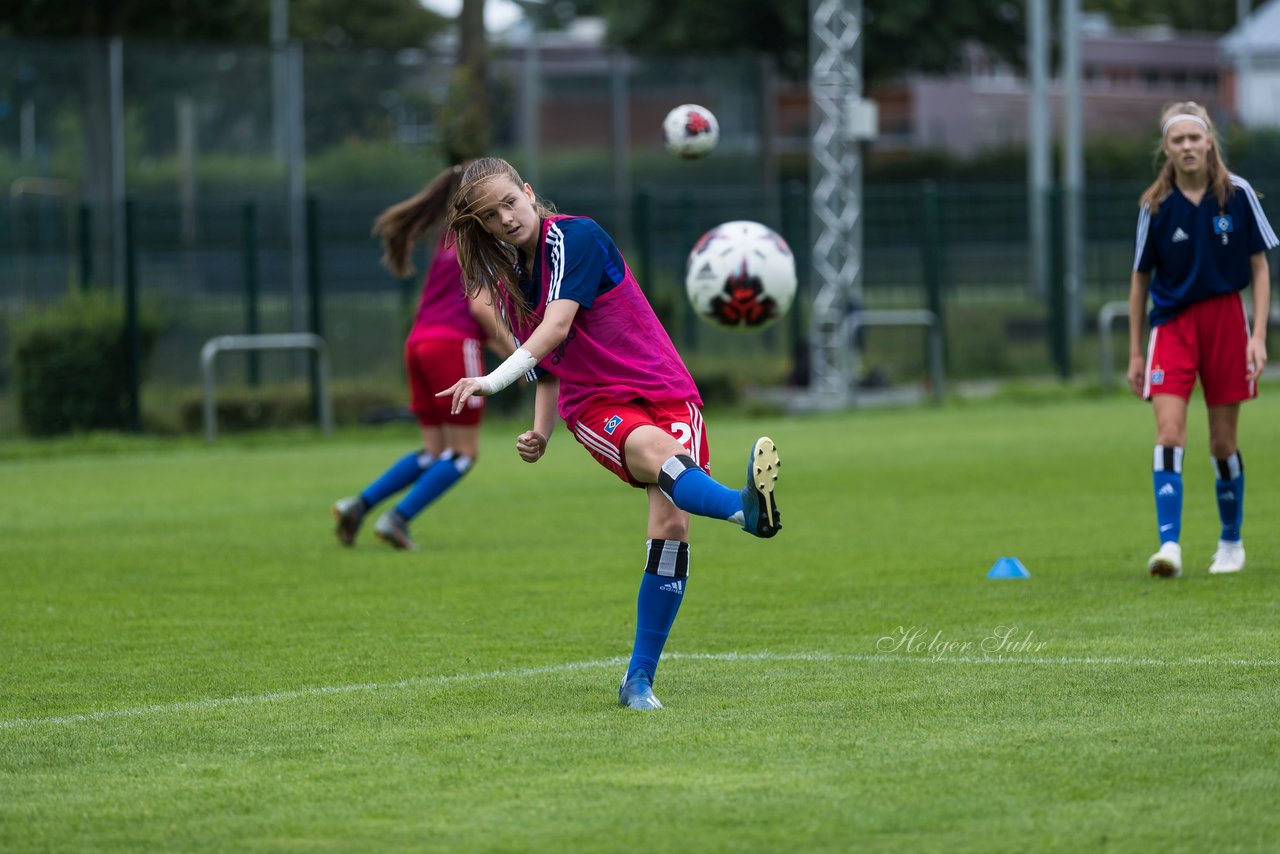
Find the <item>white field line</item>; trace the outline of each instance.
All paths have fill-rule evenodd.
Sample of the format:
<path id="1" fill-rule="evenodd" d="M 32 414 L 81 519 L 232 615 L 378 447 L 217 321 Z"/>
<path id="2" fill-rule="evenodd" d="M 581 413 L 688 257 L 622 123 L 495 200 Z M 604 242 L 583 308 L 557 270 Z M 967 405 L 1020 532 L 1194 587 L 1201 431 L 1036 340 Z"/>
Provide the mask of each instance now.
<path id="1" fill-rule="evenodd" d="M 149 715 L 255 705 L 315 697 L 523 678 L 533 676 L 622 667 L 628 659 L 616 657 L 602 660 L 572 662 L 527 668 L 408 678 L 389 682 L 375 682 L 316 687 L 260 694 L 206 699 L 66 715 L 0 720 L 0 730 L 27 728 L 42 725 L 74 724 L 132 718 Z M 666 653 L 663 661 L 680 660 L 740 662 L 779 662 L 798 661 L 943 665 L 975 665 L 1179 667 L 1280 668 L 1280 660 L 1203 658 L 1163 659 L 1136 657 L 1082 657 L 936 655 L 924 653 L 913 655 L 813 653 L 774 653 L 765 651 L 750 653 Z"/>

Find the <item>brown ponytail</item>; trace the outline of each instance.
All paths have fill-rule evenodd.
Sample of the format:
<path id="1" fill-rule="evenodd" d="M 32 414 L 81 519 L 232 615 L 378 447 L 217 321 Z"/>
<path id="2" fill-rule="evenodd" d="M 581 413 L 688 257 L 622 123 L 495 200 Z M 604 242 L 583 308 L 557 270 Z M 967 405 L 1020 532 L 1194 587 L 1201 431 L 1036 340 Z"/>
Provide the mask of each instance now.
<path id="1" fill-rule="evenodd" d="M 466 164 L 448 167 L 438 174 L 416 195 L 387 208 L 375 219 L 372 229 L 373 236 L 380 237 L 384 252 L 381 261 L 394 275 L 403 278 L 413 273 L 412 252 L 419 235 L 441 222 L 448 211 L 448 203 L 460 185 Z"/>

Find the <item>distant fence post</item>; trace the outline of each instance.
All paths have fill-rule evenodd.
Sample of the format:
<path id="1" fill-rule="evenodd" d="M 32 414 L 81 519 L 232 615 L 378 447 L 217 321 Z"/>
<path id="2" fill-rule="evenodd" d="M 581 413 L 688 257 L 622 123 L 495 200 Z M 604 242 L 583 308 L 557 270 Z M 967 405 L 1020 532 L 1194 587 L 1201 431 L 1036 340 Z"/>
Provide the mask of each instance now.
<path id="1" fill-rule="evenodd" d="M 652 223 L 652 194 L 646 187 L 637 191 L 634 196 L 634 219 L 635 237 L 638 248 L 639 268 L 638 281 L 652 299 L 653 258 Z"/>
<path id="2" fill-rule="evenodd" d="M 142 352 L 138 305 L 136 226 L 136 205 L 134 199 L 126 198 L 124 204 L 125 284 L 125 319 L 128 360 L 129 409 L 128 416 L 129 427 L 134 432 L 141 432 L 141 370 Z"/>
<path id="3" fill-rule="evenodd" d="M 1061 379 L 1069 379 L 1071 375 L 1067 302 L 1065 242 L 1063 233 L 1064 213 L 1064 199 L 1062 189 L 1056 185 L 1049 190 L 1050 248 L 1051 256 L 1047 312 L 1048 339 L 1051 359 Z"/>
<path id="4" fill-rule="evenodd" d="M 313 195 L 306 198 L 306 262 L 308 301 L 308 324 L 310 333 L 323 340 L 323 322 L 320 253 L 319 220 L 319 208 L 318 201 Z M 321 413 L 323 402 L 318 392 L 320 385 L 320 375 L 319 352 L 312 350 L 310 358 L 310 375 L 312 412 L 317 421 L 321 420 Z"/>
<path id="5" fill-rule="evenodd" d="M 939 191 L 934 181 L 922 181 L 921 193 L 922 211 L 922 229 L 921 234 L 922 264 L 928 310 L 937 319 L 937 328 L 941 343 L 940 352 L 944 368 L 947 361 L 946 350 L 946 333 L 943 292 L 943 253 Z M 928 357 L 934 358 L 931 350 Z"/>
<path id="6" fill-rule="evenodd" d="M 808 302 L 808 282 L 809 264 L 802 265 L 795 254 L 798 247 L 803 246 L 804 234 L 801 230 L 808 217 L 808 197 L 806 184 L 799 181 L 788 181 L 784 187 L 781 209 L 783 236 L 792 250 L 798 273 L 797 292 L 788 316 L 793 352 L 793 376 L 808 384 L 808 371 L 809 345 L 805 332 L 808 321 L 806 313 Z"/>
<path id="7" fill-rule="evenodd" d="M 696 200 L 692 193 L 686 192 L 681 195 L 679 203 L 680 213 L 680 233 L 683 251 L 686 255 L 693 247 L 700 235 L 696 233 Z M 700 322 L 684 295 L 683 276 L 679 275 L 677 279 L 677 301 L 681 308 L 684 319 L 683 328 L 683 343 L 691 350 L 696 349 L 699 335 L 698 326 Z"/>
<path id="8" fill-rule="evenodd" d="M 79 286 L 82 291 L 86 291 L 90 289 L 92 281 L 93 254 L 92 243 L 92 226 L 91 207 L 86 203 L 81 203 L 78 207 L 77 232 L 79 257 Z"/>
<path id="9" fill-rule="evenodd" d="M 251 200 L 244 203 L 242 209 L 243 231 L 243 265 L 246 335 L 256 335 L 259 331 L 259 280 L 257 258 L 258 231 L 256 203 Z M 260 383 L 260 366 L 258 352 L 250 351 L 247 355 L 247 381 L 250 387 L 258 387 Z"/>

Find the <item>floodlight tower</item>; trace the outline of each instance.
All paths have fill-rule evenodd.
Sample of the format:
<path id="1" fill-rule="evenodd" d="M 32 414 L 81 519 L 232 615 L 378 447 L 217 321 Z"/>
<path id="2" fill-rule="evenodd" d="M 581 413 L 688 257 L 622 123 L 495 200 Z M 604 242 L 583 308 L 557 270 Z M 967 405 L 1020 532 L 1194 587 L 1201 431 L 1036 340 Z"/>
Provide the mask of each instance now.
<path id="1" fill-rule="evenodd" d="M 862 100 L 862 0 L 810 0 L 810 80 L 812 133 L 810 162 L 812 261 L 814 296 L 810 321 L 810 399 L 817 406 L 840 406 L 848 402 L 858 373 L 858 355 L 844 331 L 844 321 L 853 306 L 861 303 L 862 259 L 862 169 L 860 141 L 874 135 L 875 106 Z"/>

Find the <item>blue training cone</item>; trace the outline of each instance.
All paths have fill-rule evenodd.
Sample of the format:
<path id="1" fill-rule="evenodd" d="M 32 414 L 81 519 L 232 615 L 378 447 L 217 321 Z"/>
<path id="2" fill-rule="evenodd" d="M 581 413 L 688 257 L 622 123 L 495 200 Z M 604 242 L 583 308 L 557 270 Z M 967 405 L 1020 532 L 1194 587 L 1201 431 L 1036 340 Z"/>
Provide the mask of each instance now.
<path id="1" fill-rule="evenodd" d="M 987 579 L 1017 579 L 1030 578 L 1030 573 L 1017 557 L 1000 557 L 993 565 L 987 575 Z"/>

